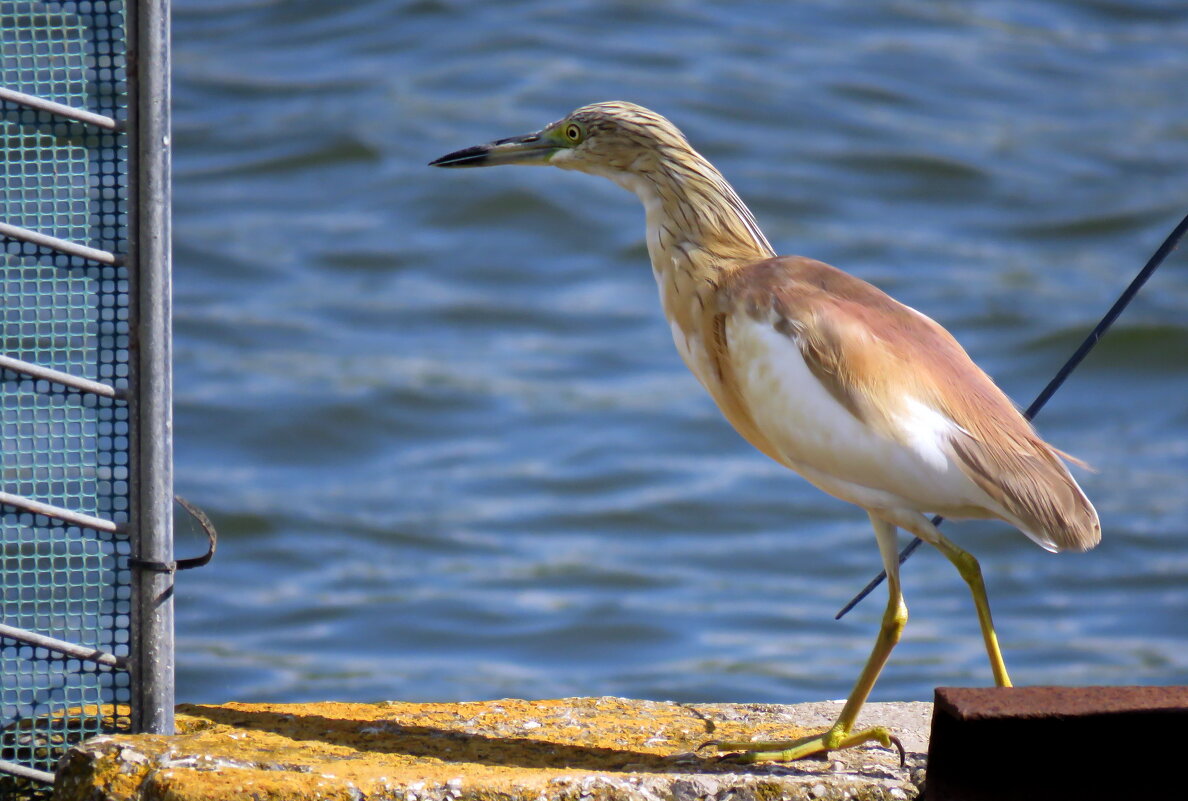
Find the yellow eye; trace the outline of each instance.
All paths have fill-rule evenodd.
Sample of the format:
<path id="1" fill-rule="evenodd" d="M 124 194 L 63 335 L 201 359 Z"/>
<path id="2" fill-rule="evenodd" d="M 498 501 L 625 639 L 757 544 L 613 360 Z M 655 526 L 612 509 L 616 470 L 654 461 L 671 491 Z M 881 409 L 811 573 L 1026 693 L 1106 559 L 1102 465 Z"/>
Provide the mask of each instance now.
<path id="1" fill-rule="evenodd" d="M 582 140 L 583 134 L 582 128 L 575 123 L 570 123 L 565 127 L 564 132 L 565 137 L 570 141 L 576 144 Z"/>

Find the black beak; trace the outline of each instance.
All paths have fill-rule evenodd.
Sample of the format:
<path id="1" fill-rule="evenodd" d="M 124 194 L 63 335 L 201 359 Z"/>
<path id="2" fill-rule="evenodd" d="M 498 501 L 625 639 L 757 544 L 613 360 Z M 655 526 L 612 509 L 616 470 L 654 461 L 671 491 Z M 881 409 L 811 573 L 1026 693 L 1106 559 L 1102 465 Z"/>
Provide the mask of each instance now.
<path id="1" fill-rule="evenodd" d="M 456 151 L 430 162 L 428 166 L 451 167 L 468 167 L 491 166 L 505 164 L 547 164 L 549 159 L 561 147 L 554 141 L 538 132 L 520 136 L 512 137 Z"/>
<path id="2" fill-rule="evenodd" d="M 482 166 L 487 162 L 490 149 L 490 145 L 479 145 L 456 151 L 430 162 L 428 166 L 451 167 L 461 167 Z"/>

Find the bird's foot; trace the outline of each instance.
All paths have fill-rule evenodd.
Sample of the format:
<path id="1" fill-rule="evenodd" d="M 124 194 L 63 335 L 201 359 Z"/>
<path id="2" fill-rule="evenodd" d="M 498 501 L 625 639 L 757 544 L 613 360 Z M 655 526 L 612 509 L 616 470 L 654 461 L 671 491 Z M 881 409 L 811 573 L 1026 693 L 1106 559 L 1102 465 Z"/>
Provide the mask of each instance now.
<path id="1" fill-rule="evenodd" d="M 823 755 L 829 751 L 854 747 L 869 742 L 877 742 L 888 748 L 894 747 L 898 750 L 901 768 L 906 762 L 906 753 L 902 744 L 886 727 L 873 727 L 850 733 L 835 727 L 824 733 L 787 741 L 708 741 L 699 748 L 715 747 L 719 752 L 740 752 L 732 754 L 724 754 L 722 758 L 740 761 L 746 763 L 771 762 L 789 762 L 819 754 Z"/>

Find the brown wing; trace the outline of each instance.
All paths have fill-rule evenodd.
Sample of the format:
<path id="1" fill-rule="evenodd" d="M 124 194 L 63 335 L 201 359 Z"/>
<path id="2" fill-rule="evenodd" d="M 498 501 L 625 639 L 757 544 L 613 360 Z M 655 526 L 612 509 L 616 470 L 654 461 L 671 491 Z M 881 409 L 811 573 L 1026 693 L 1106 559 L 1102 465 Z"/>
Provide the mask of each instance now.
<path id="1" fill-rule="evenodd" d="M 794 338 L 816 378 L 858 419 L 892 438 L 903 441 L 904 433 L 896 421 L 906 398 L 913 398 L 944 415 L 959 427 L 948 443 L 962 471 L 1012 516 L 1011 521 L 1041 543 L 1056 549 L 1088 550 L 1101 539 L 1097 514 L 1059 457 L 1060 452 L 1045 443 L 994 382 L 973 362 L 954 338 L 934 321 L 901 304 L 868 283 L 821 262 L 797 257 L 782 257 L 752 264 L 733 273 L 725 290 L 730 302 L 741 303 L 757 319 L 771 318 L 777 329 Z"/>

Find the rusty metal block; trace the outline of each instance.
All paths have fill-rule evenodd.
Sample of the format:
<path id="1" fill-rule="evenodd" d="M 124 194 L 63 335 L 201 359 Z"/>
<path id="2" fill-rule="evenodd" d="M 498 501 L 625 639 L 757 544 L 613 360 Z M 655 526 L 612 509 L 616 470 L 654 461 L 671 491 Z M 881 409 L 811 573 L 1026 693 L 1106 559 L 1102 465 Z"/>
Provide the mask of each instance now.
<path id="1" fill-rule="evenodd" d="M 1043 801 L 1159 798 L 1188 797 L 1181 775 L 1188 732 L 1188 687 L 1074 687 L 936 688 L 925 790 L 925 801 Z"/>

